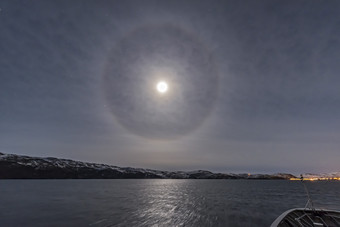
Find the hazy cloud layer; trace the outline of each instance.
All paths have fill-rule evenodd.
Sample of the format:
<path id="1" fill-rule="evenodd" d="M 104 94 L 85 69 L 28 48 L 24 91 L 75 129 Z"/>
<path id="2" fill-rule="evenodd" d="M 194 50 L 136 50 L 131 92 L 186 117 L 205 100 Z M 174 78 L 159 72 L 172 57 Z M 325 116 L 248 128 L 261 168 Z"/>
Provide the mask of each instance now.
<path id="1" fill-rule="evenodd" d="M 54 156 L 115 164 L 164 169 L 191 169 L 202 168 L 221 171 L 260 171 L 267 172 L 286 171 L 290 172 L 311 171 L 338 171 L 340 139 L 340 63 L 340 3 L 335 1 L 130 1 L 13 1 L 0 1 L 0 150 L 4 152 L 44 156 Z M 171 48 L 164 48 L 168 64 L 157 68 L 163 72 L 178 72 L 183 66 L 188 74 L 188 83 L 181 83 L 190 94 L 201 94 L 203 88 L 214 88 L 206 80 L 209 69 L 197 59 L 206 51 L 213 59 L 214 69 L 219 77 L 216 98 L 210 95 L 198 100 L 196 104 L 190 99 L 181 110 L 188 110 L 179 118 L 190 130 L 178 131 L 185 136 L 176 140 L 166 141 L 174 135 L 165 131 L 174 126 L 178 130 L 181 123 L 174 120 L 160 132 L 163 141 L 153 140 L 155 128 L 142 126 L 145 121 L 152 122 L 147 114 L 145 120 L 138 118 L 139 108 L 132 117 L 139 122 L 137 137 L 129 128 L 112 115 L 113 110 L 106 98 L 103 83 L 108 64 L 114 51 L 122 47 L 122 40 L 134 31 L 147 27 L 157 27 L 155 35 L 161 37 L 169 32 L 169 25 L 185 33 L 175 37 L 184 43 L 183 51 L 193 51 L 192 54 L 173 56 L 170 52 Z M 122 52 L 123 56 L 133 59 L 135 48 L 157 47 L 154 40 L 140 40 L 133 36 L 134 47 L 128 41 Z M 162 57 L 162 53 L 156 51 L 159 57 L 155 60 L 142 52 L 138 53 L 138 65 L 148 73 Z M 117 83 L 111 88 L 124 92 L 124 77 L 133 80 L 134 74 L 124 74 L 123 78 L 112 76 L 109 81 Z M 136 70 L 126 63 L 114 66 L 125 72 Z M 117 102 L 114 106 L 121 114 L 127 104 L 123 99 L 120 110 Z M 128 97 L 129 102 L 140 99 L 138 92 Z M 188 33 L 194 42 L 191 47 L 184 40 Z M 194 57 L 200 43 L 204 51 Z M 215 102 L 213 111 L 209 114 L 205 113 L 212 106 L 210 101 Z M 194 87 L 189 84 L 201 73 Z M 202 120 L 203 124 L 193 130 L 194 124 Z M 163 106 L 163 110 L 173 111 L 169 106 Z M 186 56 L 185 61 L 181 61 L 181 56 Z M 169 39 L 163 38 L 162 45 Z M 117 90 L 111 93 L 116 97 Z"/>

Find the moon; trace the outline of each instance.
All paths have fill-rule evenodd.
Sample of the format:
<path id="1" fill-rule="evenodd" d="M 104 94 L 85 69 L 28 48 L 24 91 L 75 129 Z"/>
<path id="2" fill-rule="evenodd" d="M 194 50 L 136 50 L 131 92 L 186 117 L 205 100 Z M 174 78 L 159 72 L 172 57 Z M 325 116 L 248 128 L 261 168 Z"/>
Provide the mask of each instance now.
<path id="1" fill-rule="evenodd" d="M 167 92 L 168 88 L 168 84 L 164 81 L 159 81 L 157 84 L 156 88 L 159 93 L 163 94 Z"/>

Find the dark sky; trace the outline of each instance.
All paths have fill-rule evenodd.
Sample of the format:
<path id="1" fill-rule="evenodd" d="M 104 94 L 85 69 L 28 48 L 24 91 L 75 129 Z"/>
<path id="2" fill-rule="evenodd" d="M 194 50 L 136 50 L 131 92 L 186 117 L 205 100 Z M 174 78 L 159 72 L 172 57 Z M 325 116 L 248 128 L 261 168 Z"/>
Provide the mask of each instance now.
<path id="1" fill-rule="evenodd" d="M 185 170 L 202 169 L 225 172 L 327 172 L 340 171 L 340 2 L 336 0 L 278 1 L 273 0 L 263 1 L 99 1 L 26 1 L 0 0 L 0 152 L 39 156 L 50 156 L 125 166 L 152 168 L 166 170 Z M 157 93 L 155 86 L 160 79 L 168 82 L 169 90 L 165 95 Z"/>

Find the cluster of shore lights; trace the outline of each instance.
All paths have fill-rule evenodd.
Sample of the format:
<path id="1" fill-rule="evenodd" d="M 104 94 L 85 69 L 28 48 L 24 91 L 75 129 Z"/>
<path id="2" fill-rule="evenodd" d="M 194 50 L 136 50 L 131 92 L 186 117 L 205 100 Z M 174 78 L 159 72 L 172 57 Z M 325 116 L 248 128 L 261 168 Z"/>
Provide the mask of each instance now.
<path id="1" fill-rule="evenodd" d="M 311 177 L 313 178 L 304 177 L 303 180 L 306 181 L 333 181 L 340 180 L 340 177 L 328 177 L 330 178 L 324 177 Z M 300 180 L 301 182 L 301 178 L 290 178 L 290 180 Z"/>

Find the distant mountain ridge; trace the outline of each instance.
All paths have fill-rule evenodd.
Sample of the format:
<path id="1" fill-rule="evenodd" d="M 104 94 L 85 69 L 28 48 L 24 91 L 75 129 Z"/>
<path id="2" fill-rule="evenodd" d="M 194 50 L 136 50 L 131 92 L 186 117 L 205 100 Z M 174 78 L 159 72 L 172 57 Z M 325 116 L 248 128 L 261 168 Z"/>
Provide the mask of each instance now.
<path id="1" fill-rule="evenodd" d="M 119 167 L 111 165 L 91 163 L 50 157 L 46 158 L 34 157 L 11 154 L 0 153 L 0 179 L 130 179 L 211 179 L 280 179 L 287 180 L 295 177 L 294 175 L 285 173 L 269 174 L 244 174 L 222 173 L 214 173 L 206 170 L 188 171 L 163 171 L 139 168 L 123 167 Z"/>

